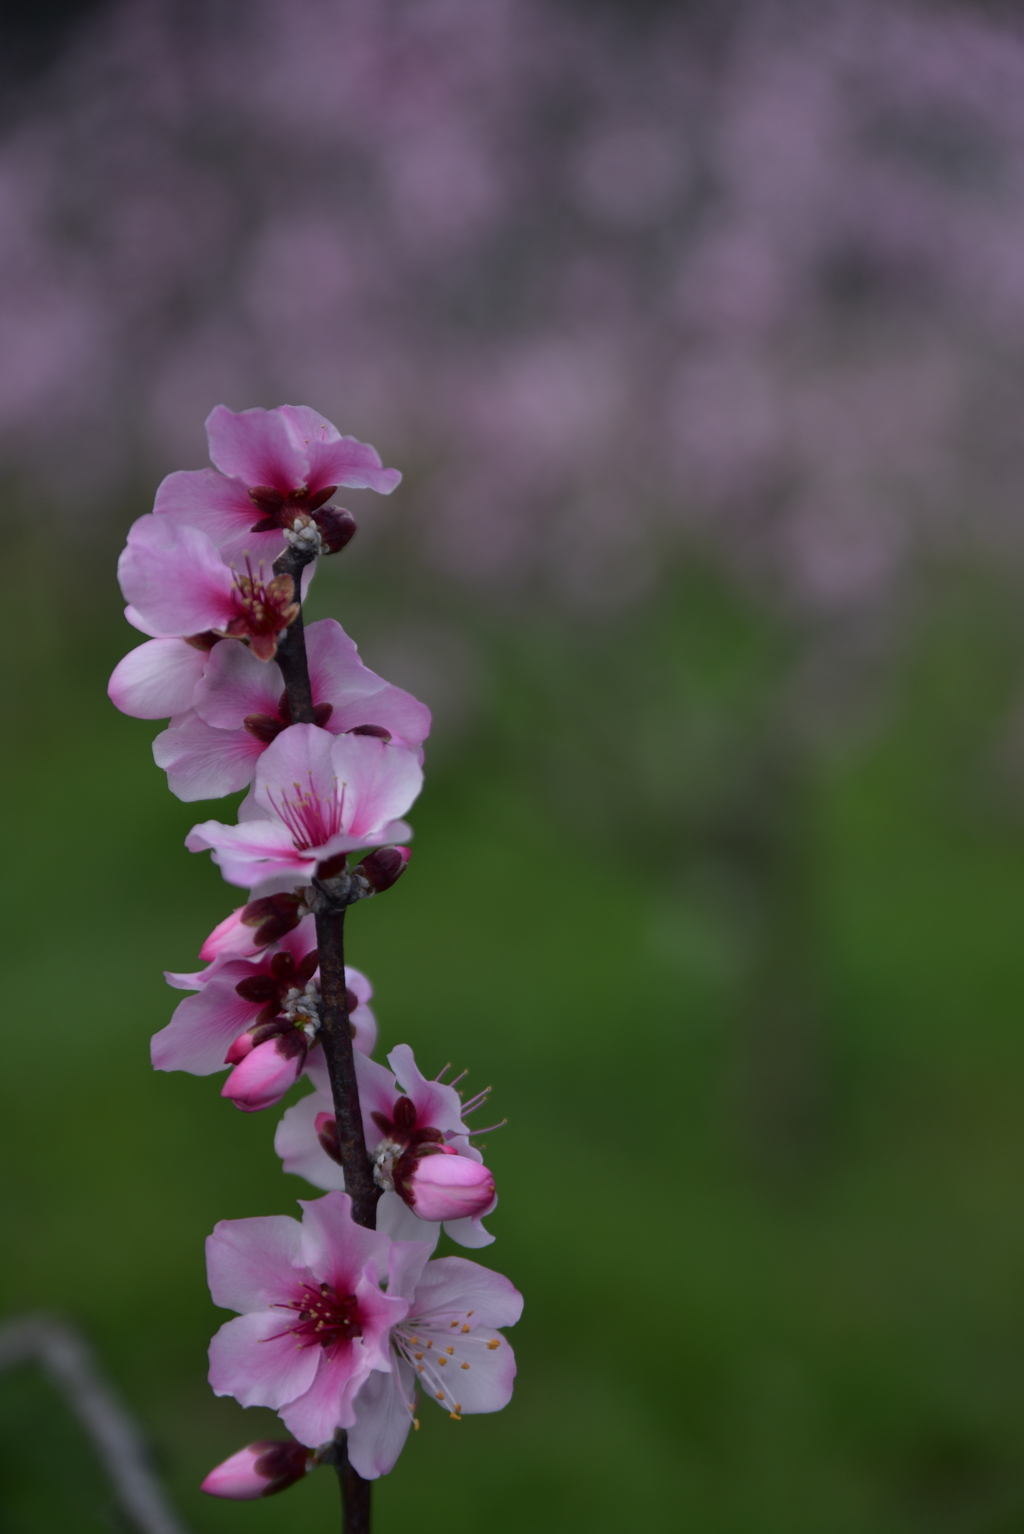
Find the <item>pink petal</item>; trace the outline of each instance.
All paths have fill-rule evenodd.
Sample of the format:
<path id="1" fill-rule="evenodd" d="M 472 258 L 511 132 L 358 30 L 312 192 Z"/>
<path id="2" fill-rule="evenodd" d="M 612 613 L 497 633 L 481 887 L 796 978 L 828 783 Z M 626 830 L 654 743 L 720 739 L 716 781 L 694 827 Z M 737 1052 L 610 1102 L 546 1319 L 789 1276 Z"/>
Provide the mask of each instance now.
<path id="1" fill-rule="evenodd" d="M 247 888 L 272 875 L 294 872 L 297 884 L 315 872 L 316 858 L 296 852 L 289 830 L 280 822 L 260 819 L 245 822 L 236 826 L 227 826 L 212 820 L 193 827 L 185 841 L 189 851 L 210 850 L 226 881 Z"/>
<path id="2" fill-rule="evenodd" d="M 307 1350 L 319 1354 L 318 1371 L 309 1388 L 280 1410 L 281 1419 L 290 1432 L 301 1442 L 312 1448 L 331 1441 L 336 1429 L 349 1426 L 354 1419 L 352 1400 L 369 1372 L 370 1367 L 366 1352 L 360 1345 L 360 1339 L 354 1339 L 348 1347 L 340 1349 L 330 1357 L 320 1348 Z"/>
<path id="3" fill-rule="evenodd" d="M 239 479 L 248 487 L 265 486 L 275 488 L 285 493 L 303 485 L 307 471 L 307 460 L 278 410 L 250 409 L 237 413 L 220 404 L 207 416 L 206 427 L 211 461 L 225 475 Z"/>
<path id="4" fill-rule="evenodd" d="M 154 505 L 155 515 L 165 515 L 198 528 L 219 548 L 227 541 L 246 535 L 262 514 L 249 497 L 246 487 L 239 480 L 227 478 L 210 468 L 196 471 L 177 471 L 168 475 L 158 487 Z M 285 541 L 279 532 L 277 536 L 278 552 Z"/>
<path id="5" fill-rule="evenodd" d="M 347 1194 L 335 1191 L 313 1201 L 298 1201 L 303 1210 L 302 1233 L 303 1262 L 319 1280 L 329 1282 L 339 1294 L 356 1292 L 367 1263 L 373 1263 L 381 1279 L 387 1272 L 388 1238 L 355 1223 L 351 1216 L 351 1200 Z"/>
<path id="6" fill-rule="evenodd" d="M 285 729 L 265 750 L 258 765 L 254 791 L 255 802 L 267 813 L 276 817 L 284 801 L 294 797 L 296 792 L 308 793 L 326 804 L 333 803 L 338 785 L 331 754 L 334 737 L 314 725 L 299 724 Z"/>
<path id="7" fill-rule="evenodd" d="M 487 1339 L 499 1341 L 498 1349 L 490 1349 L 480 1341 L 475 1343 L 460 1335 L 455 1341 L 455 1355 L 451 1360 L 452 1364 L 468 1362 L 471 1368 L 450 1371 L 444 1383 L 451 1388 L 463 1414 L 487 1413 L 503 1409 L 511 1398 L 516 1370 L 514 1352 L 504 1337 L 498 1337 L 495 1329 Z M 432 1332 L 437 1341 L 449 1341 L 454 1334 L 446 1326 Z M 463 1261 L 457 1258 L 440 1261 Z"/>
<path id="8" fill-rule="evenodd" d="M 213 980 L 197 993 L 182 1000 L 174 1011 L 171 1021 L 152 1038 L 151 1054 L 154 1070 L 181 1070 L 198 1075 L 212 1074 L 223 1067 L 227 1051 L 241 1033 L 251 1025 L 260 1010 L 260 1004 L 245 1000 L 236 993 L 234 977 Z"/>
<path id="9" fill-rule="evenodd" d="M 380 725 L 408 746 L 418 747 L 429 733 L 431 722 L 430 710 L 410 694 L 386 682 L 367 668 L 359 658 L 356 647 L 336 621 L 327 618 L 309 625 L 306 634 L 311 686 L 315 702 L 330 702 L 333 711 L 325 727 L 332 733 L 339 734 L 364 724 Z"/>
<path id="10" fill-rule="evenodd" d="M 468 1249 L 478 1249 L 494 1243 L 495 1237 L 485 1229 L 479 1218 L 466 1217 L 461 1219 L 445 1221 L 443 1229 L 446 1235 L 457 1244 Z"/>
<path id="11" fill-rule="evenodd" d="M 193 705 L 197 714 L 209 724 L 220 729 L 239 729 L 247 715 L 260 714 L 277 718 L 279 701 L 284 690 L 284 681 L 276 662 L 260 662 L 246 645 L 225 643 L 215 646 L 195 695 Z"/>
<path id="12" fill-rule="evenodd" d="M 108 694 L 118 710 L 133 717 L 149 719 L 168 718 L 189 708 L 211 653 L 188 644 L 181 638 L 161 639 L 150 640 L 129 652 L 115 667 L 108 685 Z"/>
<path id="13" fill-rule="evenodd" d="M 435 1127 L 446 1134 L 464 1135 L 468 1132 L 462 1117 L 462 1102 L 457 1091 L 450 1086 L 424 1078 L 416 1064 L 413 1050 L 403 1043 L 390 1052 L 388 1061 L 402 1089 L 410 1098 L 416 1108 L 418 1125 Z"/>
<path id="14" fill-rule="evenodd" d="M 428 1264 L 417 1287 L 413 1310 L 416 1320 L 428 1323 L 433 1316 L 448 1320 L 472 1310 L 474 1327 L 497 1328 L 514 1324 L 519 1320 L 523 1304 L 522 1297 L 507 1278 L 467 1259 L 450 1256 Z"/>
<path id="15" fill-rule="evenodd" d="M 128 542 L 119 559 L 118 575 L 125 598 L 145 620 L 165 635 L 190 635 L 224 627 L 235 615 L 233 574 L 204 533 L 188 525 L 151 514 L 138 519 L 129 532 Z"/>
<path id="16" fill-rule="evenodd" d="M 331 763 L 338 781 L 347 785 L 345 804 L 345 830 L 356 839 L 354 845 L 369 845 L 386 826 L 390 831 L 397 818 L 406 813 L 422 788 L 422 770 L 413 753 L 398 745 L 367 736 L 343 735 L 334 738 L 331 747 Z"/>
<path id="17" fill-rule="evenodd" d="M 169 788 L 180 799 L 187 802 L 221 797 L 244 788 L 251 782 L 264 745 L 245 729 L 226 730 L 214 728 L 191 710 L 172 722 L 171 726 L 156 737 L 153 743 L 153 753 L 156 764 L 167 771 Z M 223 648 L 244 648 L 226 644 Z"/>
<path id="18" fill-rule="evenodd" d="M 276 1308 L 241 1316 L 224 1324 L 211 1340 L 209 1382 L 216 1395 L 231 1395 L 243 1406 L 266 1406 L 278 1408 L 308 1390 L 323 1353 L 319 1347 L 301 1348 L 287 1329 L 290 1312 Z"/>
<path id="19" fill-rule="evenodd" d="M 287 424 L 292 440 L 307 462 L 307 483 L 312 493 L 331 485 L 372 489 L 381 493 L 390 493 L 402 479 L 398 470 L 383 468 L 380 457 L 374 448 L 351 437 L 341 435 L 333 425 L 310 407 L 278 406 L 278 412 Z"/>
<path id="20" fill-rule="evenodd" d="M 373 1121 L 372 1116 L 374 1112 L 380 1113 L 390 1121 L 393 1116 L 398 1093 L 394 1075 L 383 1066 L 360 1052 L 354 1057 L 360 1105 L 367 1150 L 372 1153 L 383 1137 L 380 1129 Z"/>
<path id="21" fill-rule="evenodd" d="M 282 1162 L 284 1171 L 302 1177 L 317 1188 L 342 1191 L 345 1187 L 342 1167 L 323 1151 L 315 1130 L 315 1119 L 318 1114 L 325 1112 L 333 1115 L 334 1110 L 332 1100 L 317 1090 L 286 1109 L 275 1133 L 274 1147 Z"/>
<path id="22" fill-rule="evenodd" d="M 376 1215 L 376 1228 L 389 1236 L 393 1242 L 392 1255 L 413 1245 L 426 1245 L 428 1257 L 436 1246 L 441 1234 L 441 1223 L 421 1221 L 394 1190 L 385 1190 L 378 1201 Z M 397 1288 L 393 1277 L 389 1282 L 389 1291 L 412 1295 L 415 1287 L 415 1280 L 410 1288 Z M 420 1274 L 417 1267 L 416 1278 Z"/>
<path id="23" fill-rule="evenodd" d="M 212 1298 L 215 1305 L 245 1313 L 254 1310 L 265 1311 L 275 1304 L 293 1299 L 309 1276 L 301 1263 L 301 1222 L 287 1216 L 261 1216 L 218 1222 L 206 1243 L 207 1274 Z"/>
<path id="24" fill-rule="evenodd" d="M 394 1357 L 391 1373 L 371 1372 L 360 1388 L 354 1402 L 355 1421 L 348 1430 L 348 1452 L 351 1463 L 365 1479 L 374 1479 L 389 1472 L 396 1463 L 412 1425 L 416 1378 L 410 1365 Z"/>

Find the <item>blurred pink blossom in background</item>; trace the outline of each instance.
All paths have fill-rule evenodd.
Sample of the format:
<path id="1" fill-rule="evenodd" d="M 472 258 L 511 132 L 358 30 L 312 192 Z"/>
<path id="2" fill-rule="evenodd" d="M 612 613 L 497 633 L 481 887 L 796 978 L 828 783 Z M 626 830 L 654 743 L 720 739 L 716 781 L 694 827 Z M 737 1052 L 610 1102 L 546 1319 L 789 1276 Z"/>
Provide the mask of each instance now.
<path id="1" fill-rule="evenodd" d="M 96 517 L 133 475 L 205 459 L 195 422 L 221 400 L 233 408 L 304 399 L 411 470 L 404 495 L 386 513 L 407 523 L 416 560 L 474 586 L 551 591 L 566 603 L 626 603 L 648 593 L 675 551 L 698 542 L 805 610 L 848 608 L 887 593 L 920 544 L 1020 558 L 1024 328 L 1024 35 L 991 13 L 889 0 L 622 9 L 549 0 L 121 0 L 98 14 L 39 88 L 25 95 L 0 144 L 0 456 L 31 488 L 68 502 L 69 517 Z"/>

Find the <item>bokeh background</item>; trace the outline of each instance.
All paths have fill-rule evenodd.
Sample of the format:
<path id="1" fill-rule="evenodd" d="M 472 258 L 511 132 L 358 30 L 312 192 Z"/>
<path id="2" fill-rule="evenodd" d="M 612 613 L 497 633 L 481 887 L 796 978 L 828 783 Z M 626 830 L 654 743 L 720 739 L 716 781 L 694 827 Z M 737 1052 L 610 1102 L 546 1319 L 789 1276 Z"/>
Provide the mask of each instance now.
<path id="1" fill-rule="evenodd" d="M 406 472 L 390 501 L 352 493 L 360 537 L 318 576 L 311 607 L 342 620 L 371 666 L 429 701 L 437 717 L 409 877 L 352 917 L 351 958 L 372 977 L 383 1044 L 409 1040 L 428 1067 L 465 1063 L 509 1122 L 487 1145 L 502 1191 L 493 1261 L 526 1292 L 517 1393 L 507 1412 L 454 1425 L 432 1411 L 377 1497 L 378 1528 L 724 1534 L 1009 1534 L 1024 1527 L 1024 1030 L 1024 626 L 1024 34 L 1016 5 L 829 0 L 578 0 L 40 0 L 22 15 L 4 10 L 0 72 L 0 463 L 5 531 L 3 825 L 3 1314 L 53 1307 L 81 1324 L 146 1430 L 170 1494 L 196 1534 L 335 1527 L 337 1491 L 328 1473 L 255 1506 L 210 1502 L 195 1489 L 209 1466 L 274 1423 L 208 1393 L 204 1348 L 220 1320 L 206 1293 L 201 1242 L 217 1218 L 287 1211 L 309 1190 L 281 1174 L 271 1146 L 276 1113 L 238 1115 L 207 1081 L 150 1072 L 147 1042 L 174 1005 L 160 971 L 186 968 L 232 897 L 182 837 L 208 810 L 175 802 L 148 756 L 154 727 L 116 715 L 103 693 L 110 668 L 131 644 L 113 574 L 117 549 L 165 471 L 205 463 L 202 422 L 210 407 L 309 403 Z M 46 1383 L 28 1368 L 0 1376 L 0 1526 L 17 1534 L 123 1526 L 82 1435 Z"/>

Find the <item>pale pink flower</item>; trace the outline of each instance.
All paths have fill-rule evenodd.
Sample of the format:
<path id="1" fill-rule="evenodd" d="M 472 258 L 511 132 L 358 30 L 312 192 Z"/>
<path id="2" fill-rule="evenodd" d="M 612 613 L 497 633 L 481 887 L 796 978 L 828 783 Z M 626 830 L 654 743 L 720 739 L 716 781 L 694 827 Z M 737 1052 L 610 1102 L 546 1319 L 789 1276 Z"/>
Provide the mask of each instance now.
<path id="1" fill-rule="evenodd" d="M 355 1422 L 348 1429 L 348 1453 L 353 1466 L 368 1480 L 389 1472 L 396 1463 L 415 1415 L 417 1386 L 447 1409 L 453 1418 L 499 1410 L 511 1399 L 516 1366 L 512 1350 L 498 1329 L 517 1323 L 522 1311 L 523 1298 L 507 1278 L 464 1258 L 452 1257 L 429 1262 L 430 1244 L 394 1242 L 390 1252 L 388 1294 L 405 1298 L 409 1309 L 390 1329 L 391 1372 L 368 1374 L 355 1399 Z"/>
<path id="2" fill-rule="evenodd" d="M 221 1327 L 211 1342 L 209 1382 L 217 1395 L 231 1395 L 242 1405 L 276 1408 L 293 1436 L 312 1448 L 330 1441 L 336 1429 L 352 1426 L 352 1399 L 371 1371 L 391 1371 L 390 1331 L 409 1311 L 408 1301 L 398 1286 L 392 1295 L 381 1292 L 391 1241 L 386 1235 L 364 1229 L 352 1220 L 350 1198 L 335 1191 L 314 1202 L 301 1202 L 302 1223 L 285 1216 L 219 1222 L 207 1243 L 208 1276 L 213 1303 L 241 1313 Z"/>
<path id="3" fill-rule="evenodd" d="M 211 632 L 187 637 L 154 637 L 133 649 L 115 667 L 108 684 L 108 696 L 120 711 L 133 717 L 148 719 L 160 719 L 183 713 L 191 707 L 196 688 L 201 680 L 219 636 Z"/>
<path id="4" fill-rule="evenodd" d="M 387 1056 L 395 1074 L 361 1054 L 355 1061 L 367 1152 L 374 1161 L 376 1181 L 384 1189 L 378 1205 L 377 1227 L 399 1240 L 437 1241 L 441 1221 L 448 1236 L 464 1247 L 480 1247 L 494 1241 L 480 1220 L 496 1206 L 493 1178 L 469 1138 L 471 1130 L 464 1120 L 488 1098 L 485 1091 L 464 1104 L 454 1086 L 422 1077 L 409 1046 L 400 1045 Z M 278 1127 L 274 1144 L 286 1170 L 322 1188 L 344 1188 L 344 1177 L 339 1158 L 330 1082 L 322 1058 L 311 1057 L 306 1069 L 317 1090 L 287 1109 Z"/>
<path id="5" fill-rule="evenodd" d="M 154 511 L 199 528 L 232 560 L 244 554 L 271 562 L 286 548 L 287 535 L 313 525 L 326 548 L 340 547 L 355 528 L 342 520 L 349 515 L 325 504 L 340 485 L 390 493 L 402 478 L 397 470 L 384 468 L 376 450 L 354 438 L 341 435 L 331 423 L 308 407 L 284 406 L 235 412 L 220 404 L 211 413 L 206 423 L 210 457 L 216 468 L 172 473 L 159 485 Z"/>
<path id="6" fill-rule="evenodd" d="M 293 721 L 279 666 L 261 663 L 245 645 L 222 645 L 213 653 L 191 695 L 191 707 L 154 740 L 156 763 L 167 770 L 170 789 L 185 801 L 221 796 L 245 787 L 252 781 L 260 754 Z M 306 645 L 316 724 L 336 735 L 355 731 L 392 739 L 422 755 L 420 748 L 430 729 L 430 711 L 408 693 L 384 681 L 362 664 L 356 647 L 335 620 L 325 618 L 306 628 Z"/>
<path id="7" fill-rule="evenodd" d="M 249 640 L 253 653 L 263 660 L 270 660 L 276 651 L 278 634 L 298 615 L 294 579 L 289 575 L 275 576 L 270 567 L 255 563 L 238 570 L 227 563 L 204 532 L 186 523 L 150 514 L 136 520 L 129 532 L 127 544 L 118 561 L 118 575 L 123 595 L 144 626 L 163 637 L 204 635 L 207 631 Z"/>
<path id="8" fill-rule="evenodd" d="M 193 975 L 168 973 L 169 982 L 179 988 L 195 988 L 197 993 L 181 1000 L 170 1021 L 152 1040 L 152 1062 L 155 1070 L 183 1070 L 196 1075 L 210 1075 L 226 1064 L 239 1064 L 260 1044 L 289 1028 L 308 1032 L 309 1043 L 315 1038 L 319 1017 L 318 959 L 313 918 L 307 916 L 299 926 L 283 936 L 279 943 L 251 959 L 221 955 L 205 970 Z M 357 971 L 346 966 L 350 1024 L 356 1051 L 372 1051 L 376 1041 L 376 1022 L 368 1004 L 373 991 L 368 980 Z M 237 1046 L 241 1038 L 251 1034 L 247 1045 Z M 260 1027 L 269 1030 L 257 1038 Z"/>
<path id="9" fill-rule="evenodd" d="M 250 887 L 259 880 L 291 872 L 299 884 L 315 876 L 318 867 L 352 850 L 406 840 L 412 829 L 401 819 L 420 791 L 423 773 L 414 753 L 392 742 L 355 733 L 335 737 L 312 724 L 286 727 L 267 748 L 257 764 L 254 789 L 240 808 L 240 824 L 231 827 L 212 820 L 195 826 L 185 840 L 190 851 L 211 850 L 227 882 Z"/>
<path id="10" fill-rule="evenodd" d="M 210 1471 L 199 1488 L 207 1494 L 231 1500 L 251 1500 L 277 1493 L 296 1483 L 314 1466 L 315 1458 L 306 1447 L 293 1440 L 265 1440 L 251 1443 Z"/>

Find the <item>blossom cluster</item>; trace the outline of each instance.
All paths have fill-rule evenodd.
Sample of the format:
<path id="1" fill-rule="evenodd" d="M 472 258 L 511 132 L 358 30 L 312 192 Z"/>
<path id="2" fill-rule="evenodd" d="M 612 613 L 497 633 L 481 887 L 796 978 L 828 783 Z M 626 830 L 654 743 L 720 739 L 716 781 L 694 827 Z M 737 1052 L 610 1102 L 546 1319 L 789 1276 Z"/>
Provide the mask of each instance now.
<path id="1" fill-rule="evenodd" d="M 154 1068 L 209 1076 L 227 1069 L 220 1094 L 248 1113 L 274 1107 L 300 1079 L 312 1088 L 284 1111 L 274 1140 L 284 1168 L 325 1193 L 302 1205 L 302 1220 L 279 1216 L 222 1221 L 207 1241 L 209 1280 L 214 1302 L 238 1313 L 212 1339 L 209 1378 L 215 1393 L 276 1410 L 295 1440 L 252 1443 L 208 1475 L 205 1491 L 243 1500 L 281 1490 L 322 1460 L 338 1464 L 340 1452 L 366 1481 L 391 1470 L 415 1421 L 418 1388 L 443 1405 L 452 1417 L 500 1409 L 510 1397 L 516 1364 L 500 1329 L 518 1320 L 522 1299 L 506 1278 L 463 1257 L 433 1257 L 441 1232 L 466 1249 L 494 1240 L 481 1221 L 496 1205 L 495 1185 L 467 1122 L 488 1093 L 464 1100 L 457 1083 L 424 1076 L 409 1045 L 399 1043 L 379 1064 L 369 979 L 344 963 L 340 922 L 348 905 L 389 889 L 408 866 L 411 829 L 404 818 L 419 793 L 430 710 L 368 669 L 342 627 L 331 618 L 302 627 L 302 600 L 319 559 L 344 547 L 355 531 L 354 517 L 332 499 L 343 485 L 389 493 L 401 478 L 375 452 L 307 408 L 233 411 L 219 405 L 206 421 L 212 468 L 172 473 L 160 484 L 153 510 L 133 524 L 118 566 L 128 621 L 147 637 L 113 670 L 108 693 L 123 713 L 170 722 L 154 742 L 154 756 L 177 797 L 190 801 L 246 790 L 234 824 L 205 819 L 185 839 L 191 851 L 209 851 L 226 881 L 247 895 L 201 944 L 201 970 L 165 975 L 185 995 L 151 1043 Z"/>

